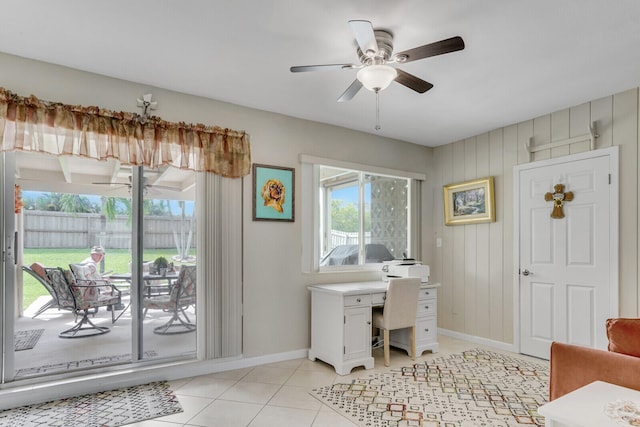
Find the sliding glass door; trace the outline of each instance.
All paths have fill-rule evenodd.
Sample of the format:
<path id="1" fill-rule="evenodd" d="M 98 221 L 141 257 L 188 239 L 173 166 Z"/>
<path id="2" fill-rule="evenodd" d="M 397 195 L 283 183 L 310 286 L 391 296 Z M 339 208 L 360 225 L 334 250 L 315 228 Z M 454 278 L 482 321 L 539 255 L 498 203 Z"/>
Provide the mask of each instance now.
<path id="1" fill-rule="evenodd" d="M 196 273 L 197 269 L 195 200 L 195 172 L 170 168 L 151 170 L 144 167 L 141 180 L 142 192 L 142 266 L 139 298 L 141 345 L 140 359 L 185 357 L 189 356 L 194 357 L 196 350 Z"/>
<path id="2" fill-rule="evenodd" d="M 26 152 L 4 153 L 2 171 L 3 247 L 2 278 L 3 382 L 43 376 L 77 375 L 78 370 L 115 369 L 122 364 L 143 363 L 196 356 L 195 277 L 196 256 L 195 221 L 195 173 L 166 167 L 151 170 L 121 165 L 115 160 L 101 161 L 75 157 L 57 157 Z M 14 182 L 16 194 L 15 207 L 13 201 Z M 167 260 L 166 266 L 159 261 Z"/>
<path id="3" fill-rule="evenodd" d="M 1 300 L 3 305 L 0 318 L 0 334 L 2 338 L 2 362 L 0 366 L 0 379 L 4 382 L 12 381 L 15 375 L 15 359 L 13 349 L 14 331 L 13 320 L 16 315 L 16 304 L 18 297 L 16 289 L 12 284 L 16 282 L 16 264 L 18 260 L 16 253 L 16 219 L 14 211 L 14 170 L 13 153 L 0 153 L 0 210 L 1 214 L 0 229 L 2 256 L 0 260 L 0 288 Z"/>

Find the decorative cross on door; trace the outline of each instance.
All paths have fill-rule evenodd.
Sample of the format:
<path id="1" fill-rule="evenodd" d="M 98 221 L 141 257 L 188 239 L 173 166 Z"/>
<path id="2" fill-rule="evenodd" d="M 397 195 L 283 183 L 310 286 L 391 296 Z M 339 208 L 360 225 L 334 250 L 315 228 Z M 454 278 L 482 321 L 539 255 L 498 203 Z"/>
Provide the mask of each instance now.
<path id="1" fill-rule="evenodd" d="M 554 201 L 554 206 L 552 212 L 550 216 L 553 218 L 564 218 L 563 205 L 565 201 L 572 201 L 574 197 L 573 192 L 564 192 L 565 185 L 561 184 L 555 184 L 554 187 L 554 193 L 547 192 L 544 197 L 546 201 Z"/>

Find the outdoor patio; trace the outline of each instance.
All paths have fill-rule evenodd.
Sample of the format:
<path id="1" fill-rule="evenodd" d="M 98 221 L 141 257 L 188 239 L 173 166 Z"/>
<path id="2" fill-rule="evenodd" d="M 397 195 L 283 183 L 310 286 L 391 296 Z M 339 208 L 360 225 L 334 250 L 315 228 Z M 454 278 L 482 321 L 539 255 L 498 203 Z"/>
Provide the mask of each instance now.
<path id="1" fill-rule="evenodd" d="M 112 325 L 111 312 L 101 307 L 95 317 L 89 317 L 92 322 L 99 326 L 106 326 L 111 329 L 107 334 L 71 339 L 58 337 L 58 333 L 71 327 L 76 323 L 75 315 L 67 310 L 49 309 L 34 319 L 31 318 L 44 303 L 48 302 L 49 296 L 39 298 L 25 310 L 24 316 L 16 319 L 14 332 L 43 329 L 42 334 L 32 349 L 16 351 L 15 356 L 16 379 L 66 372 L 77 369 L 88 369 L 96 367 L 130 363 L 131 359 L 131 306 L 124 311 L 116 311 L 116 315 L 123 315 Z M 142 359 L 172 358 L 196 353 L 196 332 L 167 335 L 154 334 L 154 328 L 164 324 L 171 318 L 171 314 L 160 310 L 149 310 L 143 322 L 143 352 Z M 185 311 L 192 322 L 197 323 L 193 305 Z M 129 296 L 123 296 L 123 302 L 126 307 L 129 303 Z"/>

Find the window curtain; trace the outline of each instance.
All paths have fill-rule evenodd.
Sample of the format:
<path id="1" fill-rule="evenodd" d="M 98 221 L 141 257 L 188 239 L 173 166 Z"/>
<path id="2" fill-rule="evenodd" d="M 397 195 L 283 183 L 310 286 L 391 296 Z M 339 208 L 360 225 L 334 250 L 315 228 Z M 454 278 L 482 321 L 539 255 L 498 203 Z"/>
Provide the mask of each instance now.
<path id="1" fill-rule="evenodd" d="M 96 107 L 75 106 L 39 100 L 36 96 L 24 97 L 20 96 L 0 87 L 0 151 L 28 151 L 63 156 L 79 156 L 102 160 L 114 158 L 124 165 L 143 166 L 154 168 L 165 164 L 180 168 L 214 173 L 225 177 L 234 178 L 249 175 L 251 165 L 249 135 L 244 132 L 197 124 L 175 123 L 127 112 L 116 112 Z"/>
<path id="2" fill-rule="evenodd" d="M 198 174 L 197 190 L 197 198 L 203 202 L 196 204 L 198 219 L 198 232 L 197 236 L 198 258 L 207 260 L 202 269 L 198 269 L 198 282 L 207 283 L 199 294 L 197 304 L 198 322 L 203 324 L 205 328 L 198 328 L 199 338 L 206 345 L 198 347 L 199 357 L 208 360 L 242 355 L 242 247 L 243 243 L 242 228 L 242 208 L 243 180 L 225 178 L 218 175 L 208 174 Z"/>

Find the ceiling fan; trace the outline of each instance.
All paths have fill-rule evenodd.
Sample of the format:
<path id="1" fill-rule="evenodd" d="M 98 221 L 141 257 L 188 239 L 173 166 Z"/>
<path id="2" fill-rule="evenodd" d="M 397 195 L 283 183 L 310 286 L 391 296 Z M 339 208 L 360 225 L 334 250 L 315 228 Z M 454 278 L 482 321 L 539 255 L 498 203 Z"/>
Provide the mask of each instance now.
<path id="1" fill-rule="evenodd" d="M 371 22 L 364 20 L 350 20 L 349 23 L 354 34 L 358 46 L 357 53 L 361 64 L 337 64 L 294 66 L 289 69 L 292 73 L 325 70 L 342 70 L 359 69 L 355 80 L 338 99 L 338 103 L 351 100 L 363 86 L 376 93 L 388 87 L 393 80 L 419 93 L 423 93 L 433 88 L 432 84 L 389 64 L 401 64 L 464 49 L 465 45 L 463 39 L 458 36 L 453 37 L 393 54 L 393 35 L 387 30 L 374 30 Z"/>

